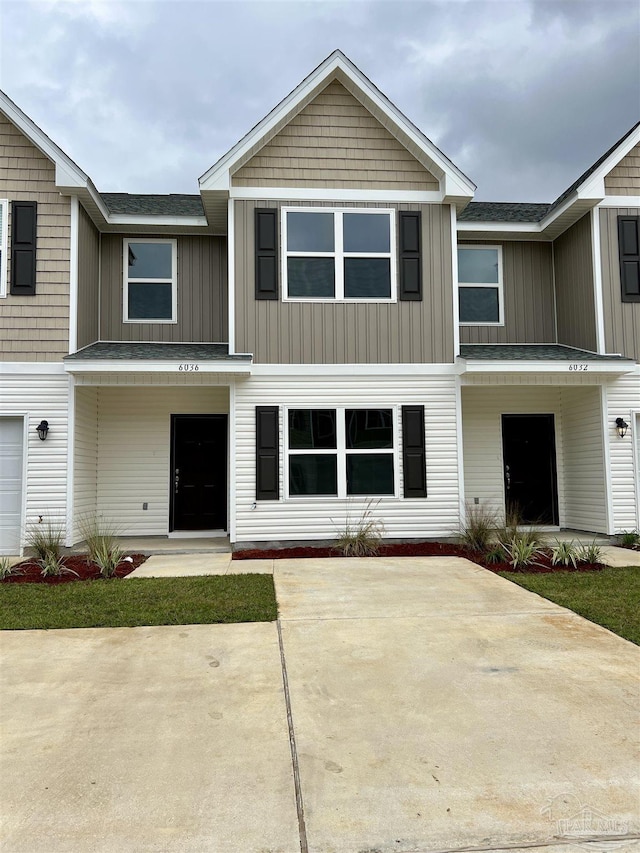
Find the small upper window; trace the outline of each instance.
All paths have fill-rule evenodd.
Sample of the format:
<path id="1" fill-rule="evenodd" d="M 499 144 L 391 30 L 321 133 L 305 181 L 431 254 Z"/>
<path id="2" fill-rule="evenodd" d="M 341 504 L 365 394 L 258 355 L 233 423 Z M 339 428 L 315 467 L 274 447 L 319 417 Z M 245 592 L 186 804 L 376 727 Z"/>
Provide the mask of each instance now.
<path id="1" fill-rule="evenodd" d="M 396 298 L 394 247 L 393 211 L 376 209 L 357 210 L 309 209 L 283 209 L 283 274 L 285 300 L 348 300 L 391 301 Z"/>
<path id="2" fill-rule="evenodd" d="M 0 297 L 5 297 L 7 294 L 7 272 L 8 250 L 8 200 L 4 199 L 0 199 Z"/>
<path id="3" fill-rule="evenodd" d="M 123 316 L 124 322 L 151 323 L 175 323 L 177 319 L 177 251 L 176 240 L 145 239 L 133 240 L 124 239 L 124 295 Z"/>
<path id="4" fill-rule="evenodd" d="M 622 302 L 640 302 L 640 216 L 618 216 L 619 250 L 621 289 Z"/>
<path id="5" fill-rule="evenodd" d="M 498 246 L 458 246 L 459 319 L 459 323 L 469 325 L 503 325 L 502 272 L 502 248 Z"/>

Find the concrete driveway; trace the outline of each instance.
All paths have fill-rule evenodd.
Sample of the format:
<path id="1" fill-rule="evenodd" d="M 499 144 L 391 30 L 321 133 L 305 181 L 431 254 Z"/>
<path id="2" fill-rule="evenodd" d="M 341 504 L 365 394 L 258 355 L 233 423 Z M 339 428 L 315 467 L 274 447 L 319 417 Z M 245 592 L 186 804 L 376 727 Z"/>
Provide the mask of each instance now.
<path id="1" fill-rule="evenodd" d="M 617 842 L 616 851 L 640 850 L 638 725 L 640 649 L 462 559 L 276 561 L 275 574 L 281 625 L 271 624 L 2 633 L 2 741 L 0 805 L 4 814 L 2 853 L 136 853 L 142 851 L 225 853 L 377 853 L 533 847 L 604 850 L 595 840 Z M 572 833 L 581 833 L 581 848 L 569 843 Z"/>

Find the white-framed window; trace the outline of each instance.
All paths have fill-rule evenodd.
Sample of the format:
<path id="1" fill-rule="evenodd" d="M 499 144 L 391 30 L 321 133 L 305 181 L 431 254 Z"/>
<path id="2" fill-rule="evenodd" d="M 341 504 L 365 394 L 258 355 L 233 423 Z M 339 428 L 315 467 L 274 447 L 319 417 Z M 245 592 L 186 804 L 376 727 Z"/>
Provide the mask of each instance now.
<path id="1" fill-rule="evenodd" d="M 459 319 L 460 325 L 504 325 L 502 246 L 500 245 L 458 245 L 458 273 Z"/>
<path id="2" fill-rule="evenodd" d="M 343 301 L 392 302 L 396 300 L 395 225 L 395 211 L 390 209 L 324 208 L 282 208 L 282 276 L 284 301 Z"/>
<path id="3" fill-rule="evenodd" d="M 0 199 L 0 298 L 6 297 L 7 293 L 8 257 L 8 233 L 9 201 L 6 199 Z"/>
<path id="4" fill-rule="evenodd" d="M 397 413 L 395 407 L 381 408 L 291 408 L 285 411 L 286 480 L 285 495 L 289 498 L 325 496 L 343 498 L 353 496 L 372 497 L 397 495 L 398 461 Z"/>
<path id="5" fill-rule="evenodd" d="M 123 242 L 123 322 L 128 323 L 177 323 L 177 243 L 176 239 L 125 238 Z"/>

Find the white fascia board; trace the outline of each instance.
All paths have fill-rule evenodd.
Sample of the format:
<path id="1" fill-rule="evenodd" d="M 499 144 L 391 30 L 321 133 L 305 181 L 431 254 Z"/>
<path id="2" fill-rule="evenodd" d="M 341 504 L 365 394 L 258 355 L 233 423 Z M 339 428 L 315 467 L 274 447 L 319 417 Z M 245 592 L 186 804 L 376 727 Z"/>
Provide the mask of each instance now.
<path id="1" fill-rule="evenodd" d="M 356 87 L 407 137 L 446 175 L 450 176 L 458 190 L 455 194 L 472 198 L 476 186 L 425 136 L 371 83 L 341 51 L 336 50 L 307 77 L 243 138 L 225 154 L 222 158 L 199 178 L 200 190 L 229 189 L 230 174 L 233 167 L 246 153 L 270 135 L 289 115 L 293 115 L 300 104 L 313 96 L 314 90 L 320 90 L 325 82 L 340 72 Z"/>
<path id="2" fill-rule="evenodd" d="M 608 195 L 599 203 L 599 207 L 610 207 L 621 208 L 640 207 L 640 195 L 636 196 L 614 196 Z"/>
<path id="3" fill-rule="evenodd" d="M 158 215 L 118 214 L 109 214 L 107 220 L 108 224 L 125 226 L 132 225 L 159 226 L 169 226 L 206 227 L 208 224 L 206 217 L 202 216 L 180 216 Z"/>
<path id="4" fill-rule="evenodd" d="M 88 360 L 65 362 L 64 367 L 67 373 L 73 374 L 96 373 L 120 374 L 129 373 L 161 373 L 172 374 L 179 373 L 186 375 L 193 373 L 219 373 L 249 376 L 252 372 L 252 365 L 248 363 L 226 362 L 191 359 L 165 361 L 161 360 L 96 359 Z M 198 371 L 180 371 L 179 367 L 187 364 L 198 364 Z"/>
<path id="5" fill-rule="evenodd" d="M 88 186 L 89 177 L 4 93 L 0 91 L 0 109 L 13 124 L 49 159 L 56 165 L 56 185 L 60 188 L 80 188 Z"/>
<path id="6" fill-rule="evenodd" d="M 390 364 L 369 364 L 260 364 L 252 365 L 251 377 L 280 377 L 284 376 L 307 377 L 344 377 L 361 376 L 365 377 L 380 376 L 418 376 L 445 375 L 456 376 L 462 372 L 459 364 L 400 363 Z"/>
<path id="7" fill-rule="evenodd" d="M 0 375 L 65 375 L 64 363 L 60 362 L 0 362 Z"/>
<path id="8" fill-rule="evenodd" d="M 466 364 L 462 373 L 482 373 L 486 374 L 517 373 L 539 373 L 543 374 L 554 373 L 561 373 L 570 376 L 583 376 L 591 374 L 616 374 L 620 375 L 634 372 L 635 363 L 631 362 L 606 361 L 602 360 L 568 362 L 562 361 L 541 361 L 507 360 L 490 362 L 486 360 L 460 359 Z M 569 370 L 570 365 L 580 365 L 580 370 Z"/>
<path id="9" fill-rule="evenodd" d="M 604 187 L 604 178 L 636 145 L 640 144 L 640 124 L 608 157 L 592 174 L 588 176 L 578 189 L 578 196 L 581 198 L 590 198 L 598 195 L 605 196 Z"/>
<path id="10" fill-rule="evenodd" d="M 230 199 L 271 200 L 296 201 L 300 200 L 333 201 L 354 201 L 426 203 L 443 203 L 443 194 L 438 191 L 374 190 L 350 189 L 338 189 L 279 187 L 235 187 L 230 190 Z"/>
<path id="11" fill-rule="evenodd" d="M 488 231 L 498 232 L 531 233 L 540 233 L 542 230 L 539 223 L 513 222 L 470 221 L 462 221 L 458 220 L 456 226 L 457 232 L 476 232 L 480 233 Z"/>

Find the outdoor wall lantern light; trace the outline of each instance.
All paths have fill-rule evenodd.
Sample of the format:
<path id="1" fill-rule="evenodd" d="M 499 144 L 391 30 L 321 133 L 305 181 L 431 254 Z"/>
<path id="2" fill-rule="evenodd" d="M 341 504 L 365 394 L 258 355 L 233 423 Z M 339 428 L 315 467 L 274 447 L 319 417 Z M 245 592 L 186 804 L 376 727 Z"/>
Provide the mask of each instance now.
<path id="1" fill-rule="evenodd" d="M 49 430 L 48 420 L 42 420 L 36 428 L 40 440 L 44 441 L 47 437 Z"/>
<path id="2" fill-rule="evenodd" d="M 619 437 L 624 439 L 628 429 L 628 424 L 621 417 L 617 417 L 615 422 L 616 424 L 616 429 Z"/>

